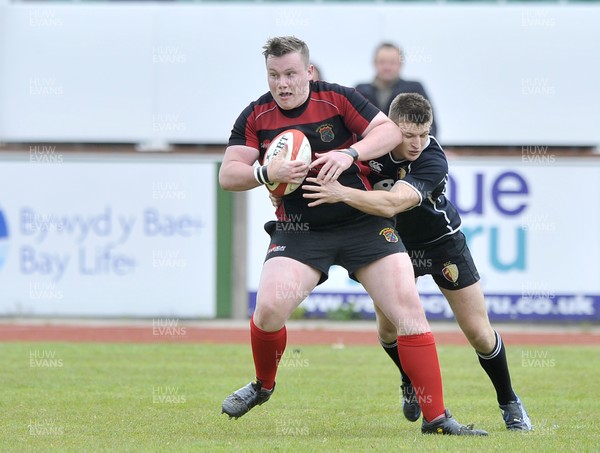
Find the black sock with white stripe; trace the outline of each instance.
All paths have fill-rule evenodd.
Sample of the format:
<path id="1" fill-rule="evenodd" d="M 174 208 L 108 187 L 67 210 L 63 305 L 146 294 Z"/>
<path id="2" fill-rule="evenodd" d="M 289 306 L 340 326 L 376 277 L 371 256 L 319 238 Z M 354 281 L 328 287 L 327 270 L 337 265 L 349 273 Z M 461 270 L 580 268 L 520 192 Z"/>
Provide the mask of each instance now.
<path id="1" fill-rule="evenodd" d="M 488 354 L 484 354 L 476 350 L 480 364 L 489 377 L 496 391 L 498 403 L 504 405 L 511 401 L 516 401 L 517 398 L 512 388 L 510 375 L 507 362 L 505 348 L 501 337 L 499 333 L 495 331 L 496 337 L 496 344 L 493 350 Z"/>
<path id="2" fill-rule="evenodd" d="M 402 381 L 403 384 L 409 384 L 411 383 L 410 379 L 407 375 L 402 368 L 400 361 L 397 344 L 397 340 L 392 343 L 385 343 L 380 338 L 380 343 L 384 350 L 396 365 L 401 373 Z"/>

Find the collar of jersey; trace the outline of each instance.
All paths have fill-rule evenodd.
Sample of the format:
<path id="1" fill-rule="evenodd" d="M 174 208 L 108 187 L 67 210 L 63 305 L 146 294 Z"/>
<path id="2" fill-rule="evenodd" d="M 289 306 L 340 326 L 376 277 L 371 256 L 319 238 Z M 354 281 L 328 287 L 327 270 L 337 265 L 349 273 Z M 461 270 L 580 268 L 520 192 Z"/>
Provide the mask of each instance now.
<path id="1" fill-rule="evenodd" d="M 295 108 L 288 110 L 283 109 L 277 105 L 278 108 L 283 115 L 289 118 L 296 118 L 303 114 L 307 107 L 310 101 L 312 93 L 312 88 L 309 83 L 309 94 L 307 100 L 301 105 Z"/>

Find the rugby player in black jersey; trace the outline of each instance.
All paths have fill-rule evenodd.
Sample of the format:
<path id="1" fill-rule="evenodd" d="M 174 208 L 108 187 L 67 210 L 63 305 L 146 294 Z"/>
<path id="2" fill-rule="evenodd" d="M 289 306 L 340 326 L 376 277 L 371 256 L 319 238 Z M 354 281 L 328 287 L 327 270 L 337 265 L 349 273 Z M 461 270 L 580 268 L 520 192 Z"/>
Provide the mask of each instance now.
<path id="1" fill-rule="evenodd" d="M 256 379 L 228 396 L 222 404 L 222 411 L 235 419 L 268 400 L 274 391 L 277 367 L 286 347 L 286 322 L 292 312 L 316 286 L 326 280 L 330 265 L 338 264 L 346 268 L 351 276 L 362 284 L 396 332 L 394 338 L 401 355 L 404 369 L 412 381 L 423 412 L 422 433 L 461 435 L 487 435 L 485 431 L 462 425 L 453 418 L 444 406 L 441 376 L 435 342 L 419 300 L 410 259 L 396 233 L 393 220 L 366 214 L 343 203 L 310 209 L 302 194 L 302 188 L 282 198 L 277 210 L 277 221 L 268 222 L 264 227 L 272 237 L 263 266 L 257 294 L 256 308 L 249 324 Z M 353 89 L 329 83 L 312 81 L 313 69 L 306 44 L 295 37 L 277 37 L 269 40 L 264 47 L 269 91 L 242 111 L 234 125 L 219 174 L 220 185 L 226 190 L 237 191 L 251 190 L 268 182 L 301 183 L 307 174 L 322 182 L 337 181 L 362 192 L 368 188 L 364 167 L 357 164 L 358 158 L 370 160 L 386 153 L 400 143 L 403 136 L 394 123 Z M 254 169 L 253 165 L 262 159 L 270 141 L 289 127 L 299 129 L 307 136 L 313 150 L 313 160 L 310 166 L 298 161 L 271 160 L 268 165 Z"/>
<path id="2" fill-rule="evenodd" d="M 429 134 L 432 121 L 431 104 L 418 93 L 399 94 L 391 104 L 389 115 L 403 133 L 403 141 L 387 154 L 374 159 L 365 159 L 364 164 L 370 168 L 368 178 L 374 190 L 366 192 L 343 186 L 335 182 L 320 185 L 315 178 L 308 178 L 304 196 L 312 207 L 322 207 L 324 203 L 345 203 L 368 214 L 396 218 L 396 228 L 412 259 L 415 276 L 431 275 L 448 302 L 460 327 L 475 350 L 481 365 L 493 384 L 507 430 L 531 431 L 532 424 L 521 401 L 512 388 L 504 344 L 501 337 L 490 325 L 483 292 L 479 283 L 479 275 L 468 248 L 464 234 L 460 231 L 461 219 L 455 206 L 444 196 L 448 176 L 448 164 L 443 149 L 435 138 Z M 375 306 L 380 343 L 400 370 L 402 377 L 403 407 L 406 419 L 416 421 L 421 413 L 411 380 L 403 370 L 396 346 L 394 324 Z"/>

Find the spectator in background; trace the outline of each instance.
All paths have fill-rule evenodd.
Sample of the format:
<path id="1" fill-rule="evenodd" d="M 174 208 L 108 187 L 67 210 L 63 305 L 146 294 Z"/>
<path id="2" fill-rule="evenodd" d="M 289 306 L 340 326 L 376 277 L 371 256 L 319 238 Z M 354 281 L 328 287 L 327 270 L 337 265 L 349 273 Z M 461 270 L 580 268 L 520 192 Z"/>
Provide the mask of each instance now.
<path id="1" fill-rule="evenodd" d="M 387 115 L 392 101 L 398 94 L 414 92 L 420 94 L 431 102 L 425 91 L 423 85 L 417 81 L 409 81 L 401 78 L 401 73 L 405 59 L 404 53 L 400 47 L 395 44 L 389 42 L 385 42 L 377 46 L 374 57 L 374 65 L 376 72 L 375 79 L 369 83 L 362 83 L 356 86 L 356 89 L 371 102 Z M 437 136 L 437 130 L 435 118 L 430 131 L 432 136 Z"/>

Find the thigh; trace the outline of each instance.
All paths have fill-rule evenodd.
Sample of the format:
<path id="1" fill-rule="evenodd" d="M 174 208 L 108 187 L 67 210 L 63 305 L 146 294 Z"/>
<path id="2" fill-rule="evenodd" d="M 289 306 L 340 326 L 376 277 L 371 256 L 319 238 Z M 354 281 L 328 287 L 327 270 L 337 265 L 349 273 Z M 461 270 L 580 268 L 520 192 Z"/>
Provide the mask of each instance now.
<path id="1" fill-rule="evenodd" d="M 275 257 L 264 262 L 260 279 L 254 316 L 254 321 L 258 328 L 268 331 L 272 331 L 280 329 L 293 311 L 312 291 L 318 283 L 321 276 L 320 271 L 293 259 L 285 257 Z"/>
<path id="2" fill-rule="evenodd" d="M 396 253 L 379 259 L 357 270 L 356 275 L 359 281 L 365 288 L 375 304 L 385 316 L 397 329 L 399 335 L 408 335 L 428 332 L 430 329 L 420 302 L 416 286 L 411 262 L 407 253 Z"/>
<path id="3" fill-rule="evenodd" d="M 294 260 L 315 269 L 319 270 L 321 274 L 318 283 L 323 283 L 328 277 L 328 273 L 329 269 L 333 263 L 336 255 L 338 246 L 335 242 L 331 240 L 329 231 L 319 230 L 311 230 L 299 228 L 293 228 L 288 225 L 295 225 L 291 222 L 270 221 L 265 224 L 265 230 L 271 237 L 271 241 L 265 259 L 265 266 L 270 259 L 285 257 Z"/>
<path id="4" fill-rule="evenodd" d="M 356 270 L 391 254 L 397 254 L 406 250 L 395 229 L 393 220 L 374 216 L 364 216 L 342 228 L 336 229 L 334 241 L 338 244 L 338 253 L 334 263 L 344 267 L 352 278 L 356 280 Z"/>
<path id="5" fill-rule="evenodd" d="M 430 265 L 430 273 L 436 283 L 439 287 L 451 290 L 458 290 L 470 286 L 479 281 L 480 277 L 469 250 L 463 233 L 459 231 L 453 235 L 449 236 L 438 243 L 432 244 L 425 254 L 426 258 L 425 262 Z M 424 274 L 416 270 L 417 275 L 422 275 Z"/>

